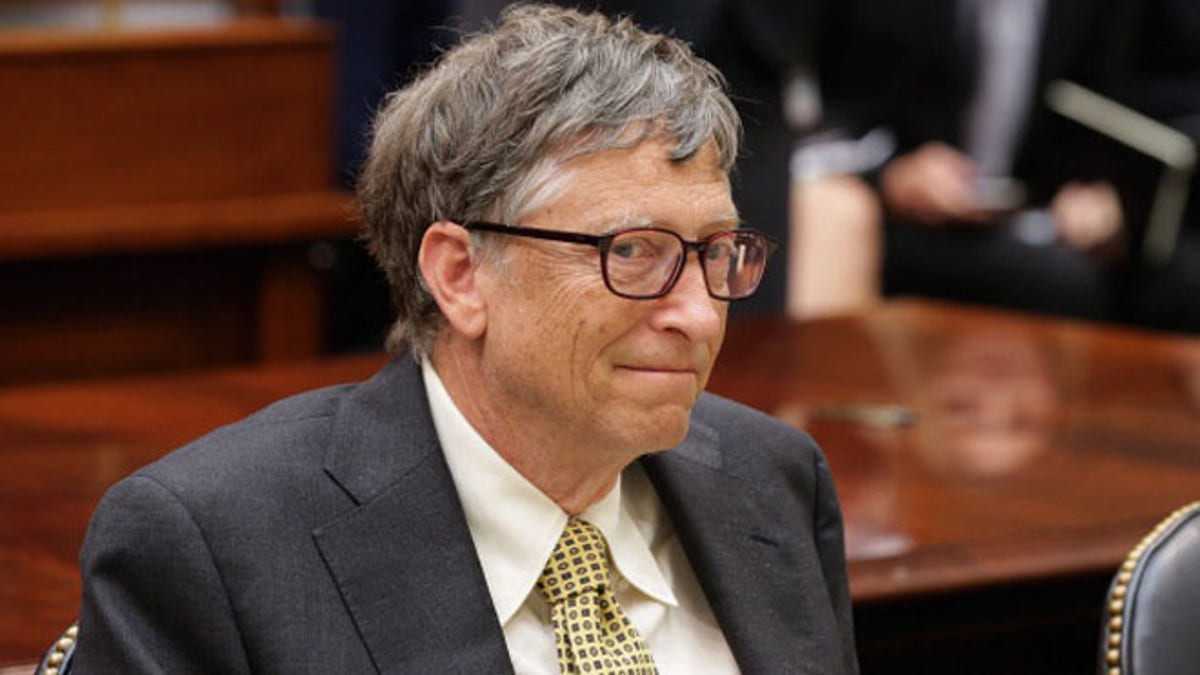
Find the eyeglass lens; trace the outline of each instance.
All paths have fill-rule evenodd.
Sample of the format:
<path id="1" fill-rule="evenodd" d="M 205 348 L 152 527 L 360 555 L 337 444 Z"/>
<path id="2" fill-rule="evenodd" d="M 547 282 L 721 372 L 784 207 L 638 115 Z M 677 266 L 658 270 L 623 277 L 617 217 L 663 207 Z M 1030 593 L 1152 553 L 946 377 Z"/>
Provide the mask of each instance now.
<path id="1" fill-rule="evenodd" d="M 605 255 L 605 275 L 610 288 L 619 294 L 634 297 L 654 297 L 668 292 L 675 282 L 685 262 L 684 242 L 672 232 L 653 229 L 624 231 L 614 237 Z M 701 262 L 709 292 L 715 297 L 726 299 L 743 298 L 753 293 L 762 277 L 767 257 L 766 241 L 756 233 L 731 231 L 721 233 L 705 241 Z"/>

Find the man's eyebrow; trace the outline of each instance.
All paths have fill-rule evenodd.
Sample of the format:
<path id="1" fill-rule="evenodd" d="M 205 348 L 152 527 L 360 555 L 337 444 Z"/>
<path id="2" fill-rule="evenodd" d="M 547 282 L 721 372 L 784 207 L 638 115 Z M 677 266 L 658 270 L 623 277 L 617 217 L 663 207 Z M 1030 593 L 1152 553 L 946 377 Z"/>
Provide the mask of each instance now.
<path id="1" fill-rule="evenodd" d="M 610 234 L 618 231 L 632 228 L 647 227 L 653 227 L 659 224 L 654 219 L 644 216 L 626 215 L 608 222 L 603 229 L 603 234 Z"/>
<path id="2" fill-rule="evenodd" d="M 713 220 L 710 224 L 718 224 L 727 226 L 731 226 L 735 228 L 744 226 L 745 224 L 740 214 L 736 211 L 732 211 Z"/>
<path id="3" fill-rule="evenodd" d="M 710 234 L 717 231 L 746 227 L 745 223 L 737 212 L 731 212 L 710 221 L 699 229 L 700 235 Z"/>
<path id="4" fill-rule="evenodd" d="M 627 227 L 653 227 L 661 223 L 648 216 L 644 216 L 626 215 L 610 223 L 611 229 L 623 229 Z"/>

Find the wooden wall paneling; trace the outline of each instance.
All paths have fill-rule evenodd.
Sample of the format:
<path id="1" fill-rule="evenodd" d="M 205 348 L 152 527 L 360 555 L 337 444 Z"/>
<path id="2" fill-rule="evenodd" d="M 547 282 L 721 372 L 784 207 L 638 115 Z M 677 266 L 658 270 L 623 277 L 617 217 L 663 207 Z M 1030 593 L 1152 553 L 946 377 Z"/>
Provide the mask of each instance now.
<path id="1" fill-rule="evenodd" d="M 167 254 L 156 256 L 114 256 L 0 264 L 0 384 L 112 375 L 250 362 L 256 354 L 254 290 L 263 253 L 250 250 L 224 250 Z"/>
<path id="2" fill-rule="evenodd" d="M 0 111 L 0 143 L 8 159 L 0 161 L 0 212 L 174 202 L 323 190 L 332 186 L 332 33 L 316 24 L 265 20 L 241 22 L 217 29 L 194 30 L 20 34 L 0 36 L 0 91 L 6 92 Z"/>
<path id="3" fill-rule="evenodd" d="M 323 275 L 306 262 L 306 250 L 314 241 L 350 239 L 359 223 L 349 194 L 333 189 L 332 116 L 332 30 L 315 22 L 257 19 L 201 28 L 150 30 L 0 34 L 0 88 L 9 93 L 0 115 L 0 249 L 0 383 L 98 376 L 311 356 L 322 352 L 326 301 Z"/>
<path id="4" fill-rule="evenodd" d="M 126 205 L 0 214 L 0 262 L 120 254 L 147 254 L 232 246 L 287 244 L 318 240 L 351 238 L 358 230 L 359 217 L 350 194 L 340 191 L 321 191 L 148 205 Z"/>
<path id="5" fill-rule="evenodd" d="M 296 359 L 320 353 L 326 315 L 326 294 L 322 277 L 309 261 L 309 245 L 275 248 L 268 253 L 264 262 L 259 288 L 257 356 L 263 362 L 276 362 Z"/>

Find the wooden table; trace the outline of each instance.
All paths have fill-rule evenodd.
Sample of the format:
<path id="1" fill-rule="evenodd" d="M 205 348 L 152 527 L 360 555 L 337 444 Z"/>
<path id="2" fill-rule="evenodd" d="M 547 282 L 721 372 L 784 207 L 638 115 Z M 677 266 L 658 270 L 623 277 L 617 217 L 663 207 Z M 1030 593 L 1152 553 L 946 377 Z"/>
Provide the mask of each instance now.
<path id="1" fill-rule="evenodd" d="M 1030 658 L 1053 672 L 1073 672 L 1092 659 L 1104 583 L 1130 546 L 1169 510 L 1200 495 L 1200 341 L 916 302 L 899 302 L 857 317 L 796 324 L 774 319 L 733 319 L 711 388 L 811 430 L 827 452 L 841 492 L 864 672 L 1032 672 Z M 0 389 L 0 665 L 31 661 L 76 614 L 79 591 L 76 556 L 89 514 L 105 489 L 135 468 L 219 424 L 234 420 L 283 395 L 322 385 L 365 378 L 384 361 L 378 354 L 305 363 L 152 378 Z"/>

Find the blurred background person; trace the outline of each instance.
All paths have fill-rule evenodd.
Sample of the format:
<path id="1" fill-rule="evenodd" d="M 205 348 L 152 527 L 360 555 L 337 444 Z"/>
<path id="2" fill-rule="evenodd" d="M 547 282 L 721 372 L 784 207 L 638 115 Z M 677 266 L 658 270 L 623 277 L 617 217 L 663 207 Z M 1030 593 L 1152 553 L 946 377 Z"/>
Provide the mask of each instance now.
<path id="1" fill-rule="evenodd" d="M 894 144 L 894 152 L 862 173 L 875 188 L 885 213 L 883 285 L 885 293 L 913 293 L 1099 319 L 1110 315 L 1105 263 L 1122 254 L 1125 219 L 1115 185 L 1080 163 L 1077 149 L 1066 147 L 1041 99 L 1046 83 L 1064 76 L 1100 89 L 1111 78 L 1122 53 L 1119 30 L 1122 7 L 1085 0 L 921 0 L 903 3 L 857 0 L 828 5 L 819 36 L 820 70 L 828 122 L 858 137 L 876 128 L 884 131 L 876 144 Z M 1050 207 L 1018 219 L 1008 217 L 1030 204 Z"/>
<path id="2" fill-rule="evenodd" d="M 1123 0 L 922 0 L 902 3 L 853 0 L 822 4 L 815 48 L 824 113 L 820 132 L 811 135 L 794 160 L 800 188 L 819 195 L 798 211 L 799 231 L 823 227 L 803 221 L 840 221 L 845 210 L 823 208 L 820 199 L 830 176 L 856 176 L 855 198 L 869 186 L 886 226 L 874 236 L 862 220 L 870 217 L 871 207 L 859 205 L 838 250 L 802 252 L 830 267 L 840 260 L 860 271 L 865 252 L 883 247 L 879 284 L 885 294 L 914 294 L 1099 320 L 1150 320 L 1142 310 L 1141 283 L 1147 276 L 1135 251 L 1145 217 L 1145 175 L 1129 175 L 1113 142 L 1099 142 L 1050 110 L 1044 100 L 1048 84 L 1065 78 L 1109 94 L 1124 94 L 1133 79 L 1139 40 L 1149 32 L 1149 6 Z M 1198 282 L 1187 274 L 1173 280 L 1168 295 L 1177 302 L 1164 314 L 1178 318 L 1196 307 L 1187 290 Z M 855 283 L 869 290 L 872 279 Z"/>

